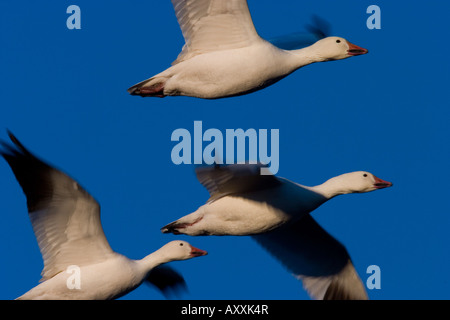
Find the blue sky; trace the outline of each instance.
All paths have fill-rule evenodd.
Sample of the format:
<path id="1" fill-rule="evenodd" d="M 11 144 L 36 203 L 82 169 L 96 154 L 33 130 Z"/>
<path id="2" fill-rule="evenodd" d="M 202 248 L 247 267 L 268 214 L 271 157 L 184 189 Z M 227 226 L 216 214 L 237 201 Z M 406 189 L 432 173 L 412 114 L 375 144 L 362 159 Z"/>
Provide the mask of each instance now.
<path id="1" fill-rule="evenodd" d="M 141 258 L 171 240 L 182 239 L 209 252 L 208 256 L 171 264 L 185 276 L 189 291 L 183 299 L 309 299 L 299 283 L 281 265 L 249 237 L 191 237 L 160 234 L 160 227 L 194 210 L 208 199 L 207 191 L 196 180 L 193 166 L 172 164 L 171 151 L 175 144 L 170 138 L 173 131 L 181 127 L 193 132 L 194 121 L 202 121 L 203 129 L 280 129 L 279 175 L 305 185 L 317 185 L 335 175 L 363 169 L 393 183 L 395 187 L 370 193 L 341 196 L 324 205 L 312 214 L 322 226 L 346 246 L 363 281 L 367 280 L 366 268 L 377 264 L 381 271 L 381 289 L 368 291 L 370 299 L 449 299 L 448 286 L 450 204 L 448 200 L 450 115 L 448 99 L 449 68 L 447 35 L 444 31 L 450 3 L 434 0 L 418 5 L 387 1 L 288 1 L 248 0 L 257 31 L 265 38 L 302 31 L 312 15 L 317 14 L 332 23 L 332 33 L 370 50 L 370 54 L 341 61 L 311 65 L 299 70 L 271 87 L 246 96 L 211 101 L 185 97 L 143 98 L 127 95 L 128 87 L 167 68 L 180 51 L 183 41 L 170 1 L 41 1 L 0 1 L 0 82 L 0 138 L 7 140 L 6 129 L 11 130 L 29 149 L 78 180 L 101 204 L 104 230 L 113 249 L 132 258 Z M 0 161 L 0 186 L 2 223 L 0 227 L 0 299 L 13 299 L 38 284 L 43 263 L 26 212 L 25 198 L 6 162 Z M 81 7 L 81 30 L 68 30 L 66 9 L 71 3 Z M 381 8 L 381 30 L 368 30 L 366 8 L 373 3 Z M 123 299 L 164 299 L 157 290 L 144 285 Z"/>

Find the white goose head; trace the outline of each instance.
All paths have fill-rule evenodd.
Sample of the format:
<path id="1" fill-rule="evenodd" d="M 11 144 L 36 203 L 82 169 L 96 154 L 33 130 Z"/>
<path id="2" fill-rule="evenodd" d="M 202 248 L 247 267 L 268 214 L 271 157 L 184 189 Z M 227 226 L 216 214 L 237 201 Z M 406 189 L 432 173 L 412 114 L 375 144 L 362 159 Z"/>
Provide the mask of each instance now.
<path id="1" fill-rule="evenodd" d="M 392 183 L 381 179 L 368 172 L 364 171 L 358 171 L 354 172 L 343 174 L 330 179 L 320 186 L 320 189 L 323 190 L 326 196 L 331 197 L 342 194 L 357 193 L 363 193 L 385 188 L 390 187 L 393 185 Z"/>
<path id="2" fill-rule="evenodd" d="M 362 55 L 368 53 L 368 50 L 355 45 L 349 42 L 345 39 L 340 37 L 328 37 L 318 41 L 314 44 L 312 46 L 323 61 L 338 60 L 347 58 L 353 56 Z"/>
<path id="3" fill-rule="evenodd" d="M 381 179 L 368 172 L 364 171 L 358 171 L 356 172 L 346 173 L 335 178 L 341 186 L 341 190 L 345 193 L 363 193 L 372 191 L 392 186 L 392 183 Z"/>
<path id="4" fill-rule="evenodd" d="M 202 250 L 194 247 L 187 242 L 183 241 L 176 240 L 168 243 L 162 247 L 158 250 L 166 256 L 168 260 L 172 261 L 179 260 L 185 260 L 196 257 L 200 256 L 207 255 L 207 251 Z"/>

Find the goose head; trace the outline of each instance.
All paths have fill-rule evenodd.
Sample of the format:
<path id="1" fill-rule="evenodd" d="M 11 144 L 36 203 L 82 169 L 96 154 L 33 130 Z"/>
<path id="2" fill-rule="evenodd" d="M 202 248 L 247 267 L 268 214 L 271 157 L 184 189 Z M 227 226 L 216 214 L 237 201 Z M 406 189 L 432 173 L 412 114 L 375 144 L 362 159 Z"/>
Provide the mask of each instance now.
<path id="1" fill-rule="evenodd" d="M 336 177 L 329 180 L 329 184 L 331 188 L 334 188 L 337 194 L 360 193 L 370 192 L 376 190 L 385 188 L 390 187 L 393 185 L 392 183 L 381 179 L 370 173 L 365 171 L 357 171 L 355 172 L 347 173 Z"/>
<path id="2" fill-rule="evenodd" d="M 202 250 L 194 247 L 185 241 L 180 241 L 176 240 L 168 243 L 162 247 L 157 251 L 162 251 L 166 255 L 168 259 L 172 261 L 177 260 L 185 260 L 196 257 L 207 255 L 207 251 Z"/>
<path id="3" fill-rule="evenodd" d="M 330 199 L 338 195 L 354 193 L 364 193 L 373 191 L 389 187 L 393 185 L 392 183 L 381 179 L 366 171 L 358 171 L 344 174 L 331 178 L 324 183 L 314 188 L 318 193 L 322 194 L 325 198 Z"/>
<path id="4" fill-rule="evenodd" d="M 313 46 L 317 53 L 323 61 L 337 60 L 344 59 L 348 58 L 352 56 L 362 55 L 368 53 L 368 50 L 355 45 L 351 43 L 345 39 L 340 37 L 327 37 L 316 42 Z"/>

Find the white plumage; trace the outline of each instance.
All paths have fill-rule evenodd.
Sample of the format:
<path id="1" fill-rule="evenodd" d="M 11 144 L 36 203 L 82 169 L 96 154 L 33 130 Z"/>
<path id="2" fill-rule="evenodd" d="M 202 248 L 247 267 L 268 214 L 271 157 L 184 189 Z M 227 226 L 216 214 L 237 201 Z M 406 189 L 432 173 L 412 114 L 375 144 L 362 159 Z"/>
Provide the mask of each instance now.
<path id="1" fill-rule="evenodd" d="M 48 165 L 31 154 L 12 134 L 9 135 L 15 146 L 0 141 L 6 150 L 0 152 L 11 167 L 26 196 L 29 215 L 44 262 L 41 283 L 17 299 L 113 299 L 121 296 L 134 289 L 146 280 L 154 284 L 165 293 L 169 289 L 184 286 L 184 280 L 178 273 L 168 267 L 163 267 L 159 265 L 175 260 L 184 260 L 206 254 L 206 251 L 195 248 L 185 241 L 172 241 L 153 253 L 140 260 L 133 260 L 113 251 L 109 245 L 102 228 L 100 218 L 100 207 L 93 197 L 74 180 L 62 172 Z M 69 284 L 74 269 L 79 277 L 79 287 L 72 288 Z"/>
<path id="2" fill-rule="evenodd" d="M 278 81 L 298 69 L 309 64 L 316 62 L 344 59 L 353 56 L 367 53 L 367 50 L 357 46 L 340 37 L 330 37 L 322 39 L 308 47 L 296 50 L 283 50 L 274 46 L 269 42 L 261 38 L 256 31 L 252 21 L 246 0 L 172 0 L 176 15 L 185 40 L 185 44 L 177 59 L 173 62 L 173 66 L 158 74 L 129 88 L 128 92 L 133 95 L 162 97 L 182 95 L 208 99 L 214 99 L 245 94 L 262 89 Z"/>
<path id="3" fill-rule="evenodd" d="M 338 195 L 344 194 L 368 192 L 392 186 L 392 183 L 382 180 L 367 172 L 363 171 L 348 173 L 332 178 L 322 184 L 311 187 L 298 184 L 283 178 L 278 178 L 272 175 L 260 175 L 261 165 L 250 165 L 241 164 L 235 165 L 198 168 L 196 172 L 199 180 L 208 190 L 211 197 L 207 203 L 194 212 L 171 223 L 162 228 L 162 232 L 195 236 L 202 235 L 250 235 L 267 250 L 284 264 L 298 279 L 302 280 L 305 288 L 314 299 L 366 299 L 367 295 L 344 246 L 331 236 L 315 222 L 310 213 L 325 202 Z"/>

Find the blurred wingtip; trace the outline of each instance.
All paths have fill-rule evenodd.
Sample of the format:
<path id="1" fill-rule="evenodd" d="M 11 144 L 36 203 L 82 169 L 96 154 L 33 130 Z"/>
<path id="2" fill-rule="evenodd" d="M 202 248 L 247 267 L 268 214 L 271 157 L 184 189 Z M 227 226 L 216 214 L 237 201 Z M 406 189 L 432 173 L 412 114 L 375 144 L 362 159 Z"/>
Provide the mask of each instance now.
<path id="1" fill-rule="evenodd" d="M 10 143 L 5 141 L 2 139 L 0 139 L 0 145 L 1 145 L 7 150 L 0 150 L 0 155 L 2 155 L 4 157 L 10 155 L 10 153 L 14 153 L 16 151 Z M 9 129 L 6 129 L 6 131 L 9 137 L 14 144 L 16 144 L 17 139 Z"/>
<path id="2" fill-rule="evenodd" d="M 188 292 L 187 284 L 181 274 L 180 274 L 169 266 L 163 266 L 161 265 L 153 269 L 152 269 L 146 279 L 145 279 L 147 283 L 152 285 L 159 289 L 166 299 L 180 298 L 182 294 Z"/>
<path id="3" fill-rule="evenodd" d="M 327 20 L 320 16 L 316 14 L 313 14 L 311 18 L 312 23 L 305 26 L 308 31 L 308 32 L 312 33 L 318 37 L 320 39 L 327 37 L 331 35 L 331 25 Z"/>
<path id="4" fill-rule="evenodd" d="M 6 131 L 10 139 L 16 147 L 17 147 L 25 154 L 30 154 L 30 153 L 19 140 L 12 132 L 11 130 L 7 129 L 6 130 Z M 13 149 L 11 145 L 3 141 L 1 141 L 2 145 L 6 146 L 8 149 L 13 150 Z"/>

